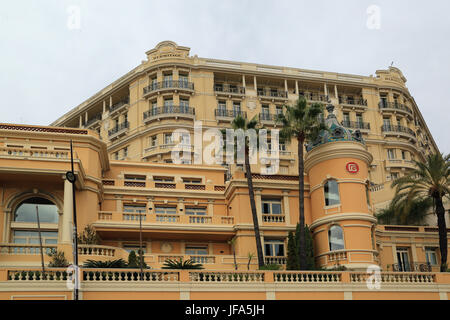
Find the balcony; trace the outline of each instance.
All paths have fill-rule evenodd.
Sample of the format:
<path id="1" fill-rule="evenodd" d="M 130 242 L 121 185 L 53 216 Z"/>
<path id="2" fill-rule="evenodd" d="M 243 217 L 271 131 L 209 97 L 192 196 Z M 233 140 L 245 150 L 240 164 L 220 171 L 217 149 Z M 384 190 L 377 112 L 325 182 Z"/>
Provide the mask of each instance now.
<path id="1" fill-rule="evenodd" d="M 214 91 L 216 95 L 220 95 L 232 97 L 230 96 L 244 96 L 245 94 L 245 87 L 233 85 L 223 84 L 215 84 L 214 87 Z"/>
<path id="2" fill-rule="evenodd" d="M 154 94 L 159 93 L 166 91 L 172 91 L 176 92 L 180 91 L 181 92 L 194 93 L 194 83 L 183 80 L 165 80 L 165 81 L 153 83 L 143 89 L 143 96 L 148 97 Z"/>
<path id="3" fill-rule="evenodd" d="M 276 121 L 278 117 L 278 114 L 272 114 L 263 112 L 259 114 L 259 119 L 262 124 L 272 125 L 276 124 Z"/>
<path id="4" fill-rule="evenodd" d="M 102 120 L 102 116 L 101 114 L 97 114 L 92 118 L 88 120 L 84 126 L 86 128 L 92 127 L 97 125 Z"/>
<path id="5" fill-rule="evenodd" d="M 121 111 L 125 109 L 129 106 L 129 97 L 126 98 L 112 105 L 109 109 L 110 115 L 112 115 Z"/>
<path id="6" fill-rule="evenodd" d="M 262 221 L 268 223 L 285 223 L 285 215 L 277 214 L 262 214 Z"/>
<path id="7" fill-rule="evenodd" d="M 145 124 L 149 123 L 153 121 L 159 121 L 165 118 L 171 118 L 178 119 L 178 118 L 195 120 L 195 109 L 191 107 L 187 106 L 163 106 L 165 107 L 155 108 L 147 111 L 143 113 L 143 118 Z"/>
<path id="8" fill-rule="evenodd" d="M 433 272 L 431 264 L 425 262 L 415 262 L 409 263 L 411 262 L 404 262 L 406 263 L 402 263 L 392 264 L 392 267 L 393 271 L 398 272 Z"/>
<path id="9" fill-rule="evenodd" d="M 345 120 L 341 122 L 341 125 L 347 128 L 363 130 L 370 130 L 370 123 L 366 122 L 356 121 L 357 122 L 351 121 L 347 121 Z"/>
<path id="10" fill-rule="evenodd" d="M 350 98 L 343 98 L 339 97 L 339 103 L 342 107 L 342 109 L 347 111 L 354 110 L 363 111 L 367 110 L 368 106 L 367 105 L 367 100 L 365 99 L 360 98 L 356 99 Z"/>
<path id="11" fill-rule="evenodd" d="M 408 107 L 402 104 L 395 102 L 387 102 L 383 100 L 379 102 L 379 108 L 382 112 L 385 111 L 390 111 L 396 113 L 401 113 L 406 115 L 412 118 L 413 114 L 413 111 Z"/>
<path id="12" fill-rule="evenodd" d="M 328 95 L 326 95 L 315 93 L 302 93 L 298 96 L 302 96 L 309 102 L 327 103 L 329 100 L 329 99 Z"/>
<path id="13" fill-rule="evenodd" d="M 239 115 L 240 115 L 245 118 L 247 118 L 247 114 L 245 111 L 235 110 L 216 109 L 215 112 L 215 116 L 217 121 L 222 121 L 231 122 Z"/>
<path id="14" fill-rule="evenodd" d="M 279 100 L 287 100 L 288 98 L 288 92 L 283 90 L 267 89 L 257 89 L 257 93 L 258 97 L 266 99 L 271 99 L 272 101 Z"/>
<path id="15" fill-rule="evenodd" d="M 415 169 L 416 167 L 413 161 L 412 160 L 398 159 L 387 159 L 389 160 L 384 160 L 384 164 L 386 169 L 394 168 L 398 168 L 405 169 L 403 168 L 411 169 Z"/>
<path id="16" fill-rule="evenodd" d="M 118 138 L 124 135 L 128 132 L 129 126 L 129 122 L 127 121 L 128 122 L 124 122 L 114 127 L 108 131 L 108 135 L 110 140 Z"/>
<path id="17" fill-rule="evenodd" d="M 415 143 L 416 139 L 416 135 L 415 132 L 411 129 L 403 126 L 395 125 L 384 125 L 381 127 L 381 131 L 382 131 L 384 135 L 393 135 L 398 137 L 401 136 L 408 138 L 414 141 Z"/>

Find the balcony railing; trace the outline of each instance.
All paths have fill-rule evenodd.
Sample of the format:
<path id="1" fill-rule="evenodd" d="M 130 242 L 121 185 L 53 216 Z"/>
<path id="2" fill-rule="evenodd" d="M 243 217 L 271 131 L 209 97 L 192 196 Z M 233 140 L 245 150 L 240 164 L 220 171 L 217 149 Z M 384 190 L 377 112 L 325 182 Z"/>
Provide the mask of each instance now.
<path id="1" fill-rule="evenodd" d="M 304 93 L 299 95 L 302 96 L 307 100 L 310 101 L 317 101 L 324 102 L 328 102 L 329 98 L 328 95 L 319 94 L 315 93 Z"/>
<path id="2" fill-rule="evenodd" d="M 383 100 L 379 102 L 379 108 L 382 109 L 390 109 L 399 110 L 410 114 L 411 116 L 413 113 L 413 111 L 408 107 L 402 104 L 395 102 L 387 102 Z"/>
<path id="3" fill-rule="evenodd" d="M 341 104 L 356 105 L 363 106 L 367 106 L 367 100 L 365 99 L 359 98 L 361 99 L 355 99 L 343 98 L 339 98 L 339 103 Z"/>
<path id="4" fill-rule="evenodd" d="M 128 130 L 129 126 L 129 122 L 127 121 L 126 121 L 114 127 L 108 131 L 108 136 L 111 137 L 123 131 L 124 131 Z"/>
<path id="5" fill-rule="evenodd" d="M 126 98 L 112 105 L 109 109 L 110 113 L 116 111 L 122 107 L 129 104 L 129 97 Z"/>
<path id="6" fill-rule="evenodd" d="M 432 272 L 432 268 L 431 264 L 424 262 L 415 262 L 413 263 L 409 262 L 407 263 L 402 263 L 392 264 L 393 271 L 402 272 Z"/>
<path id="7" fill-rule="evenodd" d="M 245 94 L 245 87 L 233 85 L 229 85 L 223 84 L 224 85 L 216 84 L 214 86 L 214 91 L 217 92 L 221 93 L 240 94 Z"/>
<path id="8" fill-rule="evenodd" d="M 88 120 L 85 125 L 86 128 L 95 123 L 101 120 L 102 119 L 102 115 L 100 114 L 98 114 L 93 117 L 93 118 Z"/>
<path id="9" fill-rule="evenodd" d="M 264 113 L 260 113 L 259 115 L 259 119 L 262 121 L 269 121 L 273 122 L 277 120 L 278 115 L 276 114 Z"/>
<path id="10" fill-rule="evenodd" d="M 347 128 L 357 129 L 364 130 L 370 130 L 370 123 L 366 122 L 362 122 L 358 121 L 354 122 L 355 121 L 347 121 L 345 120 L 341 122 L 342 125 Z"/>
<path id="11" fill-rule="evenodd" d="M 285 265 L 287 260 L 287 257 L 268 256 L 267 256 L 266 255 L 265 260 L 264 258 L 266 264 L 272 264 Z"/>
<path id="12" fill-rule="evenodd" d="M 233 119 L 239 115 L 240 115 L 245 118 L 247 118 L 247 113 L 244 111 L 236 110 L 232 110 L 216 109 L 215 112 L 215 116 L 218 117 L 230 118 Z"/>
<path id="13" fill-rule="evenodd" d="M 153 117 L 156 117 L 164 115 L 188 115 L 193 117 L 195 114 L 195 109 L 191 107 L 187 106 L 166 106 L 162 107 L 154 108 L 144 112 L 143 115 L 144 121 Z"/>
<path id="14" fill-rule="evenodd" d="M 410 135 L 414 137 L 416 137 L 416 136 L 415 132 L 411 129 L 403 126 L 395 125 L 383 125 L 381 128 L 382 132 L 396 132 L 405 133 Z"/>
<path id="15" fill-rule="evenodd" d="M 153 83 L 143 89 L 144 95 L 146 95 L 152 92 L 153 92 L 164 89 L 181 89 L 193 91 L 194 89 L 194 83 L 183 80 L 165 80 L 165 81 Z"/>
<path id="16" fill-rule="evenodd" d="M 280 98 L 287 99 L 288 95 L 288 92 L 286 91 L 279 90 L 261 89 L 257 89 L 257 95 L 259 96 L 276 98 Z"/>

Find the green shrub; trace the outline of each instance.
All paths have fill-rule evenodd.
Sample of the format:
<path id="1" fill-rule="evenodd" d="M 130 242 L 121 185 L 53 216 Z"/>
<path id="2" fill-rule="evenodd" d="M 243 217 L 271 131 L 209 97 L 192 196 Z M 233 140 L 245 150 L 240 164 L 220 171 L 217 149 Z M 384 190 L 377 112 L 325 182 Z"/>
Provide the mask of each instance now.
<path id="1" fill-rule="evenodd" d="M 48 267 L 67 267 L 69 266 L 69 262 L 67 261 L 65 257 L 64 252 L 55 250 L 56 249 L 53 249 L 47 254 L 50 258 L 51 256 L 51 261 L 49 262 Z"/>
<path id="2" fill-rule="evenodd" d="M 88 268 L 127 268 L 127 264 L 126 261 L 121 258 L 122 259 L 111 260 L 107 261 L 103 261 L 87 260 L 83 265 L 83 267 Z"/>

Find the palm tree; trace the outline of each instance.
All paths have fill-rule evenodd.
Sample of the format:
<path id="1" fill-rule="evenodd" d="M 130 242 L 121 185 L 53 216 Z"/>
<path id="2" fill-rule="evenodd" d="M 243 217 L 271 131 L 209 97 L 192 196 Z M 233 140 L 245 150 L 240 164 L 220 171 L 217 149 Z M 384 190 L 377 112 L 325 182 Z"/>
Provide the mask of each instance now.
<path id="1" fill-rule="evenodd" d="M 282 128 L 280 131 L 280 140 L 289 143 L 292 139 L 296 139 L 298 144 L 299 201 L 299 223 L 300 227 L 299 240 L 299 246 L 300 270 L 307 270 L 307 261 L 305 237 L 304 199 L 304 145 L 306 141 L 314 141 L 322 130 L 329 130 L 323 121 L 318 117 L 323 113 L 323 105 L 316 103 L 308 105 L 304 97 L 300 97 L 293 106 L 285 106 L 286 110 L 285 114 L 278 114 L 277 122 L 282 124 Z"/>
<path id="2" fill-rule="evenodd" d="M 391 202 L 389 206 L 385 208 L 378 211 L 376 215 L 378 222 L 382 224 L 414 225 L 423 225 L 426 217 L 430 209 L 432 208 L 433 202 L 431 198 L 424 198 L 422 199 L 416 199 L 409 203 L 402 202 L 395 205 Z M 405 206 L 408 206 L 407 210 L 405 210 Z"/>
<path id="3" fill-rule="evenodd" d="M 410 204 L 415 200 L 429 197 L 433 199 L 433 208 L 434 212 L 437 216 L 437 220 L 439 236 L 439 241 L 441 256 L 441 272 L 445 272 L 447 267 L 447 234 L 445 218 L 445 209 L 443 205 L 443 198 L 450 198 L 450 154 L 445 156 L 439 153 L 428 155 L 425 163 L 414 161 L 416 168 L 411 171 L 411 173 L 394 181 L 391 186 L 396 188 L 396 193 L 393 200 L 394 205 L 403 202 L 407 204 L 403 208 L 403 214 L 407 214 L 410 208 Z"/>
<path id="4" fill-rule="evenodd" d="M 252 178 L 252 174 L 249 159 L 249 143 L 247 135 L 245 141 L 245 149 L 244 153 L 245 163 L 245 170 L 247 181 L 249 193 L 250 203 L 256 241 L 256 246 L 258 262 L 259 267 L 265 266 L 264 265 L 262 246 L 258 220 L 255 201 L 254 191 Z M 248 130 L 257 130 L 258 121 L 255 117 L 249 121 L 243 117 L 239 113 L 235 118 L 232 123 L 232 128 L 235 130 L 241 129 L 245 131 Z"/>

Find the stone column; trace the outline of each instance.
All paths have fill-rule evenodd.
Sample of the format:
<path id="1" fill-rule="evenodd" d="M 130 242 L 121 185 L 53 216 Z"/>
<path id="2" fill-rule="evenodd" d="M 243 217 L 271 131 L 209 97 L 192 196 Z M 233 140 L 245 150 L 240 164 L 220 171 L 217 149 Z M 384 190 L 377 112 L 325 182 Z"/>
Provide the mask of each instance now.
<path id="1" fill-rule="evenodd" d="M 288 92 L 288 90 L 287 79 L 284 79 L 284 83 L 285 91 Z"/>
<path id="2" fill-rule="evenodd" d="M 287 224 L 291 224 L 290 217 L 289 200 L 289 190 L 284 190 L 282 191 L 283 197 L 283 212 L 285 216 L 285 220 Z"/>
<path id="3" fill-rule="evenodd" d="M 258 223 L 261 227 L 262 221 L 262 216 L 261 199 L 261 189 L 255 189 L 255 202 L 258 219 Z"/>
<path id="4" fill-rule="evenodd" d="M 80 115 L 79 120 L 79 128 L 83 127 L 82 126 L 82 115 Z"/>
<path id="5" fill-rule="evenodd" d="M 208 200 L 207 209 L 207 215 L 209 216 L 213 216 L 213 212 L 214 200 L 210 200 L 212 199 Z"/>
<path id="6" fill-rule="evenodd" d="M 242 75 L 242 85 L 245 89 L 246 86 L 245 75 Z"/>
<path id="7" fill-rule="evenodd" d="M 337 85 L 334 85 L 335 97 L 337 100 L 338 98 L 338 94 Z"/>
<path id="8" fill-rule="evenodd" d="M 257 80 L 255 75 L 254 77 L 254 88 L 255 92 L 257 89 Z"/>
<path id="9" fill-rule="evenodd" d="M 295 83 L 295 92 L 298 96 L 299 93 L 298 80 L 296 80 Z"/>
<path id="10" fill-rule="evenodd" d="M 61 230 L 61 235 L 60 239 L 62 244 L 72 244 L 73 217 L 73 196 L 72 192 L 73 184 L 71 183 L 64 177 L 64 199 L 63 210 Z"/>

